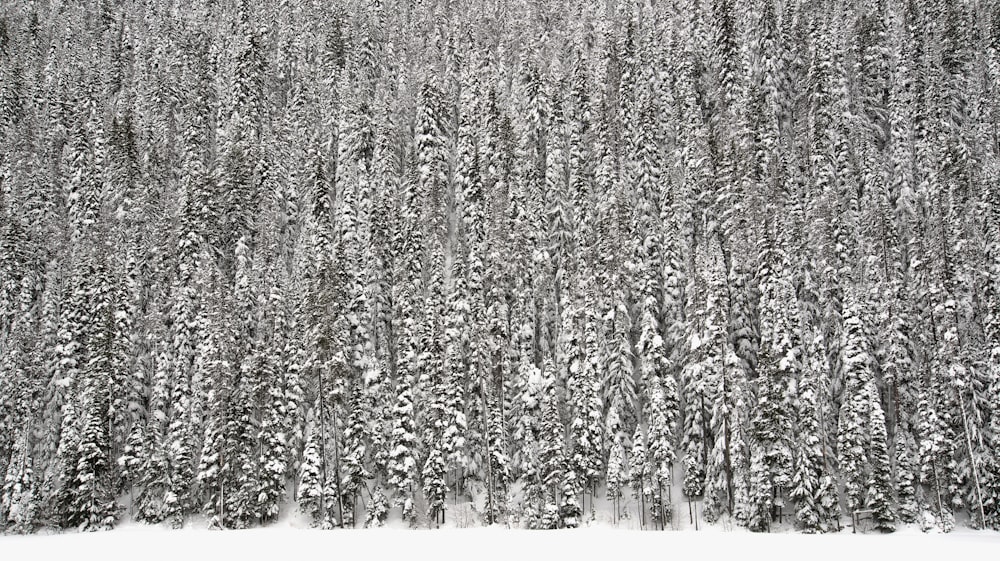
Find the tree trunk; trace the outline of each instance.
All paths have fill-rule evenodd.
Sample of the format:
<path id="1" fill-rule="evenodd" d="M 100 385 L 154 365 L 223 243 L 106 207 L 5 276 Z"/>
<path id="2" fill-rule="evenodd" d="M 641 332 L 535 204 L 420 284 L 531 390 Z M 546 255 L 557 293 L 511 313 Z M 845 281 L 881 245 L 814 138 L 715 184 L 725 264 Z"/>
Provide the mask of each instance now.
<path id="1" fill-rule="evenodd" d="M 938 476 L 937 463 L 936 459 L 931 461 L 932 467 L 932 471 L 934 479 L 934 485 L 938 510 L 939 515 L 943 515 L 943 500 L 941 494 L 941 484 Z"/>
<path id="2" fill-rule="evenodd" d="M 340 527 L 344 527 L 344 507 L 343 496 L 341 488 L 340 473 L 340 459 L 339 440 L 337 428 L 338 420 L 337 408 L 334 406 L 333 415 L 333 429 L 334 451 L 335 490 L 337 495 L 338 507 L 338 513 L 339 517 L 338 524 Z"/>
<path id="3" fill-rule="evenodd" d="M 728 416 L 724 421 L 724 471 L 726 478 L 726 482 L 729 513 L 732 515 L 734 508 L 734 489 L 730 447 L 731 445 L 731 431 L 730 422 Z"/>
<path id="4" fill-rule="evenodd" d="M 494 504 L 494 478 L 492 466 L 492 458 L 490 446 L 489 419 L 490 419 L 489 404 L 485 387 L 485 382 L 481 377 L 480 382 L 480 390 L 484 413 L 483 420 L 485 455 L 486 453 L 487 487 L 487 516 L 486 520 L 488 525 L 495 523 Z"/>
<path id="5" fill-rule="evenodd" d="M 220 519 L 219 521 L 221 529 L 226 527 L 225 520 L 225 486 L 224 479 L 220 477 L 219 502 L 219 513 Z"/>
<path id="6" fill-rule="evenodd" d="M 967 448 L 968 453 L 973 475 L 979 507 L 980 520 L 984 528 L 986 523 L 982 492 L 978 468 L 975 459 L 971 437 L 969 431 L 968 417 L 966 412 L 964 398 L 960 390 L 958 393 L 962 415 Z"/>
<path id="7" fill-rule="evenodd" d="M 645 529 L 645 496 L 643 486 L 643 481 L 640 479 L 639 481 L 638 490 L 640 498 L 640 529 Z"/>
<path id="8" fill-rule="evenodd" d="M 320 502 L 320 520 L 325 521 L 328 515 L 326 508 L 327 478 L 327 470 L 326 461 L 327 457 L 326 448 L 326 421 L 325 417 L 326 411 L 324 378 L 323 373 L 326 367 L 320 366 L 318 374 L 318 400 L 319 404 L 320 460 L 321 483 Z"/>
<path id="9" fill-rule="evenodd" d="M 661 531 L 665 530 L 665 505 L 663 497 L 663 487 L 661 482 L 658 486 L 659 502 L 659 515 L 660 529 Z"/>

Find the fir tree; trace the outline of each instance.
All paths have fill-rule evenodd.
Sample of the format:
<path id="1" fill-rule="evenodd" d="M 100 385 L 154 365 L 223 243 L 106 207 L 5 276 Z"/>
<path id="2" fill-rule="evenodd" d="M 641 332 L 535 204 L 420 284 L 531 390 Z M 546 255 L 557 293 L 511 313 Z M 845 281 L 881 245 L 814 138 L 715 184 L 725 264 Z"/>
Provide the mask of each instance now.
<path id="1" fill-rule="evenodd" d="M 873 511 L 873 518 L 876 528 L 885 531 L 890 531 L 894 530 L 895 515 L 891 509 L 892 493 L 892 485 L 890 469 L 890 459 L 888 449 L 884 415 L 880 398 L 877 387 L 872 381 L 867 387 L 869 395 L 869 422 L 871 438 L 870 447 L 871 467 L 866 498 L 866 507 Z"/>
<path id="2" fill-rule="evenodd" d="M 912 457 L 913 449 L 912 437 L 904 430 L 897 430 L 895 441 L 895 469 L 897 513 L 901 523 L 912 523 L 916 521 L 919 514 L 917 499 L 916 479 Z"/>

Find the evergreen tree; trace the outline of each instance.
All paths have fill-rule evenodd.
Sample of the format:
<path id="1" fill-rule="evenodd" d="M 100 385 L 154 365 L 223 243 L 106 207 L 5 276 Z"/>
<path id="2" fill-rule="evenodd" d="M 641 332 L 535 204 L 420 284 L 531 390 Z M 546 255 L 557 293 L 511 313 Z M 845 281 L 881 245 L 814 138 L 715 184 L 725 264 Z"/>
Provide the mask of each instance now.
<path id="1" fill-rule="evenodd" d="M 4 527 L 9 531 L 15 533 L 29 533 L 33 531 L 37 523 L 41 505 L 36 492 L 36 484 L 34 476 L 27 437 L 27 431 L 21 431 L 21 436 L 18 436 L 12 450 L 11 462 L 8 463 L 0 500 L 0 513 Z"/>
<path id="2" fill-rule="evenodd" d="M 665 529 L 670 517 L 669 491 L 673 481 L 673 465 L 676 458 L 674 447 L 674 435 L 676 430 L 677 400 L 676 384 L 671 376 L 667 376 L 651 390 L 648 438 L 648 455 L 651 467 L 651 481 L 655 494 L 654 501 L 651 506 L 654 519 L 658 521 L 659 529 Z"/>
<path id="3" fill-rule="evenodd" d="M 876 528 L 885 531 L 890 531 L 894 530 L 895 515 L 891 509 L 892 493 L 892 484 L 884 414 L 877 387 L 872 381 L 867 387 L 869 394 L 869 423 L 871 435 L 870 450 L 871 460 L 871 470 L 869 478 L 866 500 L 866 506 L 873 511 L 873 518 Z"/>
<path id="4" fill-rule="evenodd" d="M 917 501 L 916 478 L 913 463 L 911 456 L 913 448 L 912 437 L 903 430 L 898 430 L 895 437 L 896 499 L 898 507 L 897 512 L 900 522 L 907 523 L 915 522 L 919 513 Z"/>
<path id="5" fill-rule="evenodd" d="M 651 493 L 649 482 L 650 470 L 648 460 L 648 453 L 644 435 L 641 430 L 641 426 L 637 426 L 632 438 L 632 446 L 629 453 L 628 474 L 634 497 L 640 505 L 639 512 L 640 524 L 645 525 L 646 503 Z"/>
<path id="6" fill-rule="evenodd" d="M 812 334 L 806 346 L 807 361 L 797 384 L 795 466 L 790 492 L 796 511 L 795 516 L 798 523 L 807 533 L 829 531 L 840 528 L 835 522 L 839 517 L 836 494 L 830 483 L 827 460 L 822 435 L 821 412 L 819 401 L 822 396 L 818 382 L 821 369 L 825 362 L 819 334 Z"/>
<path id="7" fill-rule="evenodd" d="M 325 499 L 324 494 L 326 486 L 323 470 L 324 466 L 321 457 L 322 451 L 319 432 L 310 424 L 306 426 L 308 434 L 298 476 L 299 482 L 297 501 L 300 509 L 310 517 L 314 523 L 319 523 L 324 519 L 325 505 Z"/>
<path id="8" fill-rule="evenodd" d="M 560 507 L 564 493 L 564 479 L 576 476 L 567 476 L 565 468 L 565 430 L 561 419 L 553 374 L 554 368 L 550 359 L 546 359 L 541 375 L 541 384 L 542 388 L 539 433 L 538 465 L 536 469 L 543 491 L 544 502 L 541 508 L 541 527 L 551 529 L 559 526 L 561 522 Z"/>

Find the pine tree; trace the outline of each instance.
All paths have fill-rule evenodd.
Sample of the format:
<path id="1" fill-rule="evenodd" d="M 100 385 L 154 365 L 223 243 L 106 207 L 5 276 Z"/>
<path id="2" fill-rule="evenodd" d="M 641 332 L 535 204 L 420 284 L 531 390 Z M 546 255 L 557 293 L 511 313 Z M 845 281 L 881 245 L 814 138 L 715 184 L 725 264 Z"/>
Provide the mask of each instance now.
<path id="1" fill-rule="evenodd" d="M 613 520 L 617 522 L 622 513 L 620 505 L 620 500 L 622 496 L 622 487 L 628 483 L 626 476 L 627 460 L 624 442 L 625 436 L 619 432 L 613 438 L 609 453 L 606 480 L 607 495 L 611 499 L 613 507 Z"/>
<path id="2" fill-rule="evenodd" d="M 7 531 L 21 534 L 32 533 L 38 521 L 40 506 L 39 498 L 36 494 L 36 483 L 34 475 L 27 436 L 28 431 L 23 430 L 16 440 L 12 450 L 11 462 L 7 466 L 6 474 L 0 496 L 0 517 Z"/>
<path id="3" fill-rule="evenodd" d="M 397 504 L 403 508 L 404 519 L 408 519 L 412 514 L 413 504 L 411 496 L 415 482 L 416 472 L 415 447 L 417 441 L 413 416 L 412 391 L 405 378 L 397 382 L 397 396 L 395 405 L 392 410 L 392 423 L 388 469 L 389 475 L 387 483 L 396 490 Z"/>
<path id="4" fill-rule="evenodd" d="M 915 522 L 919 514 L 919 506 L 917 502 L 916 476 L 911 456 L 913 449 L 912 437 L 904 430 L 898 429 L 895 438 L 895 470 L 897 512 L 900 522 L 907 524 Z"/>
<path id="5" fill-rule="evenodd" d="M 545 489 L 541 474 L 540 457 L 540 425 L 542 417 L 543 393 L 541 371 L 530 362 L 527 356 L 522 355 L 518 373 L 518 382 L 519 390 L 515 403 L 516 411 L 513 426 L 512 439 L 524 443 L 521 447 L 513 449 L 513 459 L 516 473 L 519 481 L 523 486 L 523 498 L 521 506 L 529 528 L 539 528 L 544 505 Z"/>
<path id="6" fill-rule="evenodd" d="M 872 510 L 875 527 L 884 531 L 891 531 L 895 529 L 894 522 L 896 517 L 891 508 L 892 494 L 892 484 L 890 462 L 884 415 L 878 390 L 873 381 L 866 386 L 869 394 L 869 423 L 871 438 L 870 445 L 871 467 L 865 504 L 867 508 Z"/>
<path id="7" fill-rule="evenodd" d="M 708 403 L 706 395 L 706 381 L 699 375 L 702 371 L 699 363 L 691 363 L 684 368 L 682 375 L 685 381 L 684 397 L 685 401 L 684 422 L 685 427 L 682 445 L 684 452 L 683 460 L 684 470 L 683 492 L 690 501 L 701 497 L 704 493 L 705 471 L 707 464 L 707 450 L 706 442 L 710 436 L 708 432 Z"/>
<path id="8" fill-rule="evenodd" d="M 107 456 L 106 441 L 107 435 L 104 421 L 99 414 L 94 411 L 95 405 L 89 405 L 81 433 L 77 453 L 78 461 L 75 471 L 75 477 L 72 481 L 72 513 L 67 517 L 66 522 L 83 530 L 95 530 L 110 529 L 114 524 L 118 515 L 118 506 L 108 490 L 109 469 L 110 463 Z"/>
<path id="9" fill-rule="evenodd" d="M 448 488 L 445 480 L 446 470 L 446 465 L 443 452 L 440 448 L 435 447 L 430 450 L 421 472 L 423 483 L 423 490 L 428 507 L 428 514 L 433 520 L 435 525 L 444 522 L 444 512 Z"/>
<path id="10" fill-rule="evenodd" d="M 299 483 L 297 501 L 300 509 L 310 517 L 315 524 L 320 523 L 325 517 L 325 500 L 324 493 L 326 487 L 321 456 L 322 451 L 319 431 L 310 422 L 307 426 L 307 438 L 298 476 Z"/>
<path id="11" fill-rule="evenodd" d="M 995 348 L 991 354 L 990 407 L 991 413 L 988 435 L 990 445 L 993 452 L 987 471 L 984 507 L 987 513 L 987 526 L 993 528 L 1000 528 L 1000 454 L 997 450 L 996 444 L 1000 441 L 1000 415 L 996 414 L 997 406 L 1000 402 L 1000 352 Z"/>
<path id="12" fill-rule="evenodd" d="M 344 455 L 342 461 L 342 472 L 341 491 L 345 505 L 344 524 L 355 525 L 355 514 L 362 487 L 371 475 L 367 468 L 367 444 L 370 440 L 368 421 L 368 417 L 371 413 L 363 388 L 353 388 L 349 402 L 349 408 L 344 435 Z"/>
<path id="13" fill-rule="evenodd" d="M 569 362 L 568 385 L 572 403 L 569 430 L 570 449 L 568 469 L 574 471 L 574 483 L 578 484 L 577 494 L 583 494 L 583 504 L 579 508 L 586 506 L 586 491 L 590 489 L 601 471 L 603 461 L 602 446 L 603 439 L 602 422 L 602 407 L 595 365 L 597 349 L 596 336 L 597 325 L 592 310 L 593 300 L 588 287 L 585 283 L 580 289 L 584 295 L 582 309 L 576 311 L 583 314 L 584 329 L 582 334 L 574 323 L 569 332 L 570 357 Z"/>
<path id="14" fill-rule="evenodd" d="M 565 464 L 565 430 L 561 418 L 553 374 L 554 368 L 548 357 L 542 369 L 541 378 L 542 392 L 540 413 L 538 462 L 537 471 L 543 491 L 544 502 L 541 508 L 541 527 L 551 529 L 559 526 L 561 519 L 559 506 L 562 500 L 564 479 L 566 475 Z"/>
<path id="15" fill-rule="evenodd" d="M 872 402 L 868 388 L 874 379 L 871 371 L 873 358 L 869 351 L 867 335 L 860 314 L 860 306 L 853 304 L 845 310 L 843 354 L 841 361 L 844 366 L 844 403 L 841 407 L 837 436 L 838 464 L 843 473 L 847 511 L 852 512 L 862 509 L 866 505 L 865 497 L 868 484 L 865 475 L 874 460 L 868 450 L 877 428 L 870 421 Z M 885 437 L 882 436 L 882 449 L 885 450 Z M 887 456 L 882 459 L 888 464 Z M 884 416 L 882 422 L 884 431 Z"/>
<path id="16" fill-rule="evenodd" d="M 928 499 L 932 514 L 931 520 L 941 526 L 942 530 L 949 531 L 953 528 L 954 522 L 945 479 L 950 455 L 951 446 L 947 439 L 946 432 L 936 406 L 929 398 L 930 391 L 925 389 L 921 394 L 918 404 L 918 412 L 919 422 L 916 429 L 920 436 L 919 447 L 919 481 L 928 486 L 930 495 Z"/>
<path id="17" fill-rule="evenodd" d="M 227 353 L 232 346 L 223 325 L 224 317 L 213 305 L 213 310 L 207 314 L 204 326 L 206 335 L 198 349 L 198 375 L 204 382 L 207 392 L 204 403 L 204 433 L 201 438 L 202 446 L 196 475 L 199 491 L 199 505 L 203 513 L 210 518 L 210 525 L 222 526 L 225 513 L 225 494 L 228 488 L 226 482 L 230 454 L 224 449 L 226 413 L 225 409 L 230 391 L 230 366 Z M 140 450 L 143 445 L 140 441 L 137 446 Z M 137 434 L 135 438 L 143 438 Z"/>
<path id="18" fill-rule="evenodd" d="M 796 522 L 808 533 L 829 531 L 839 528 L 831 519 L 840 518 L 836 508 L 836 496 L 829 493 L 830 489 L 826 455 L 821 430 L 820 387 L 818 381 L 822 366 L 826 362 L 823 356 L 821 337 L 817 334 L 810 334 L 806 347 L 807 360 L 797 384 L 796 417 L 795 467 L 790 492 L 796 510 L 795 514 Z"/>
<path id="19" fill-rule="evenodd" d="M 648 455 L 651 467 L 651 481 L 655 494 L 654 502 L 651 506 L 653 515 L 661 529 L 665 529 L 669 519 L 672 506 L 669 502 L 669 491 L 673 481 L 673 465 L 676 458 L 674 447 L 674 436 L 676 429 L 676 418 L 678 409 L 676 385 L 671 375 L 665 375 L 661 381 L 655 381 L 650 400 L 650 411 L 648 435 Z"/>
<path id="20" fill-rule="evenodd" d="M 632 446 L 628 455 L 629 459 L 627 471 L 634 498 L 640 503 L 639 516 L 641 525 L 645 525 L 646 502 L 651 490 L 648 484 L 650 472 L 645 436 L 641 430 L 638 424 L 632 438 Z"/>

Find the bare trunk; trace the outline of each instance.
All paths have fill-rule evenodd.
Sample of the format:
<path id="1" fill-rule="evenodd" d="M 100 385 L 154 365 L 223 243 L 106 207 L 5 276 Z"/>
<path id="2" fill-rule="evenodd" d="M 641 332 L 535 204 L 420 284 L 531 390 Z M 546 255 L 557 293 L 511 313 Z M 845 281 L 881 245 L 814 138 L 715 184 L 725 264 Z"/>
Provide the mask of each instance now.
<path id="1" fill-rule="evenodd" d="M 224 479 L 221 479 L 220 484 L 219 504 L 220 522 L 220 527 L 224 528 L 226 527 L 225 522 L 225 488 Z"/>
<path id="2" fill-rule="evenodd" d="M 337 430 L 338 420 L 337 410 L 334 406 L 333 417 L 334 460 L 335 482 L 335 488 L 337 495 L 339 520 L 338 525 L 344 527 L 344 505 L 340 479 L 340 456 L 338 432 Z"/>
<path id="3" fill-rule="evenodd" d="M 325 402 L 325 390 L 323 373 L 325 368 L 321 366 L 318 373 L 318 389 L 319 411 L 320 422 L 319 426 L 320 436 L 320 460 L 321 481 L 320 520 L 325 521 L 328 515 L 326 508 L 326 485 L 327 477 L 326 460 L 327 456 L 326 451 L 326 422 L 325 415 L 326 411 Z"/>
<path id="4" fill-rule="evenodd" d="M 969 428 L 968 419 L 965 408 L 964 398 L 962 392 L 958 392 L 960 403 L 966 440 L 967 449 L 972 470 L 979 506 L 980 522 L 985 526 L 986 523 L 982 492 L 977 464 L 975 459 L 971 437 L 969 433 Z"/>
<path id="5" fill-rule="evenodd" d="M 483 422 L 487 477 L 487 523 L 491 525 L 495 523 L 494 502 L 495 484 L 492 467 L 492 458 L 490 446 L 489 417 L 490 419 L 489 404 L 485 388 L 485 381 L 480 378 L 480 391 L 484 406 L 483 405 L 484 415 Z"/>
<path id="6" fill-rule="evenodd" d="M 938 478 L 937 461 L 932 459 L 932 470 L 934 478 L 934 484 L 939 515 L 943 515 L 943 499 L 941 493 L 940 486 L 941 488 L 939 477 Z"/>
<path id="7" fill-rule="evenodd" d="M 643 529 L 645 528 L 645 496 L 643 490 L 643 483 L 641 478 L 638 486 L 640 499 L 640 528 Z"/>
<path id="8" fill-rule="evenodd" d="M 665 530 L 665 504 L 663 496 L 663 489 L 662 483 L 658 485 L 659 501 L 659 513 L 660 531 Z"/>
<path id="9" fill-rule="evenodd" d="M 726 485 L 727 489 L 729 513 L 732 514 L 734 510 L 734 488 L 732 478 L 732 468 L 730 447 L 731 445 L 731 429 L 729 420 L 727 417 L 724 422 L 724 471 L 726 478 Z"/>

